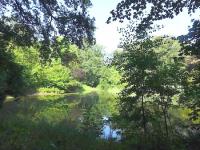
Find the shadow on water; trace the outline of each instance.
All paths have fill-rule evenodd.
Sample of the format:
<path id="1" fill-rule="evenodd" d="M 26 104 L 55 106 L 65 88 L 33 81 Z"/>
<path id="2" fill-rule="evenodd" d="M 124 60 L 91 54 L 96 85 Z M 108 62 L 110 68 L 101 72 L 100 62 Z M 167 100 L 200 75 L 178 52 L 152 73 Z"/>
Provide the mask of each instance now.
<path id="1" fill-rule="evenodd" d="M 5 102 L 3 107 L 0 111 L 0 118 L 1 122 L 0 127 L 0 149 L 16 149 L 14 150 L 21 149 L 19 150 L 28 149 L 100 149 L 104 146 L 104 149 L 119 149 L 119 143 L 102 140 L 104 139 L 112 138 L 116 138 L 116 132 L 111 128 L 111 124 L 106 121 L 105 118 L 111 116 L 113 107 L 114 96 L 107 97 L 106 94 L 101 95 L 97 93 L 93 92 L 91 93 L 82 95 L 78 94 L 63 96 L 35 96 L 25 97 L 18 101 L 9 101 Z M 105 130 L 105 126 L 106 127 L 110 128 Z"/>

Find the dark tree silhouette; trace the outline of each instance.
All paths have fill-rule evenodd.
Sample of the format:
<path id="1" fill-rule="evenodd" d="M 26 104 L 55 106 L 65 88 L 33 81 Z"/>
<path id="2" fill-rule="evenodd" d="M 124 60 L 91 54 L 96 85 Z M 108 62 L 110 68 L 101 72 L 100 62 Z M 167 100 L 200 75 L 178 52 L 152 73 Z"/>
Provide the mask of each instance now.
<path id="1" fill-rule="evenodd" d="M 50 49 L 50 45 L 55 41 L 55 37 L 62 35 L 67 40 L 72 43 L 77 44 L 80 48 L 86 39 L 90 43 L 94 43 L 93 33 L 95 29 L 94 24 L 94 18 L 91 18 L 86 10 L 92 5 L 90 0 L 0 0 L 0 33 L 5 35 L 13 40 L 19 44 L 25 45 L 29 45 L 35 41 L 39 41 L 42 43 L 41 50 L 41 55 L 47 59 L 52 50 Z"/>
<path id="2" fill-rule="evenodd" d="M 174 18 L 174 17 L 182 12 L 185 7 L 188 11 L 188 15 L 194 12 L 199 9 L 200 9 L 200 1 L 198 0 L 175 0 L 177 1 L 171 0 L 123 0 L 117 5 L 116 9 L 112 10 L 111 13 L 111 17 L 108 18 L 107 23 L 118 20 L 122 23 L 125 19 L 130 20 L 140 20 L 138 24 L 137 23 L 136 31 L 137 33 L 142 32 L 145 30 L 152 29 L 152 24 L 153 26 L 154 21 L 160 20 L 168 18 Z M 198 54 L 199 56 L 199 46 L 200 40 L 199 42 L 200 36 L 200 25 L 199 20 L 195 20 L 192 27 L 190 28 L 189 32 L 186 36 L 182 36 L 181 38 L 184 42 L 188 44 L 186 52 L 191 52 L 194 54 Z"/>
<path id="3" fill-rule="evenodd" d="M 57 45 L 57 37 L 62 36 L 64 42 L 75 44 L 82 48 L 84 41 L 92 45 L 95 41 L 93 34 L 95 29 L 94 24 L 94 18 L 91 18 L 87 11 L 88 8 L 92 5 L 90 0 L 1 0 L 0 3 L 0 71 L 0 103 L 2 103 L 6 95 L 9 94 L 15 96 L 21 95 L 20 92 L 23 91 L 22 87 L 24 86 L 22 72 L 21 74 L 23 68 L 18 64 L 15 63 L 10 52 L 11 46 L 30 46 L 34 44 L 39 45 L 40 49 L 41 60 L 45 62 L 49 60 L 53 57 L 61 56 L 60 53 L 60 49 Z"/>
<path id="4" fill-rule="evenodd" d="M 184 53 L 190 55 L 188 54 L 196 55 L 199 59 L 200 57 L 200 20 L 194 20 L 192 27 L 189 29 L 189 33 L 186 35 L 181 36 L 179 37 L 180 41 L 182 41 L 184 49 Z"/>
<path id="5" fill-rule="evenodd" d="M 136 33 L 136 35 L 140 35 L 142 33 L 149 33 L 146 31 L 152 31 L 153 28 L 154 30 L 153 23 L 156 21 L 168 18 L 172 18 L 182 12 L 185 7 L 190 15 L 191 14 L 200 9 L 200 0 L 123 0 L 117 5 L 116 9 L 111 11 L 111 17 L 108 18 L 107 23 L 118 20 L 122 23 L 125 19 L 132 20 L 135 26 L 133 28 Z M 184 92 L 186 100 L 183 100 L 185 105 L 189 105 L 189 107 L 193 109 L 192 115 L 193 115 L 195 119 L 198 118 L 199 110 L 199 96 L 198 92 L 200 80 L 199 77 L 199 68 L 200 64 L 197 60 L 193 68 L 189 73 L 193 78 L 194 81 L 185 85 L 184 84 L 185 90 Z M 188 35 L 183 35 L 177 38 L 182 42 L 183 47 L 180 54 L 192 55 L 196 55 L 198 60 L 200 57 L 200 19 L 193 20 L 193 25 L 189 29 Z M 191 103 L 188 101 L 192 101 Z"/>

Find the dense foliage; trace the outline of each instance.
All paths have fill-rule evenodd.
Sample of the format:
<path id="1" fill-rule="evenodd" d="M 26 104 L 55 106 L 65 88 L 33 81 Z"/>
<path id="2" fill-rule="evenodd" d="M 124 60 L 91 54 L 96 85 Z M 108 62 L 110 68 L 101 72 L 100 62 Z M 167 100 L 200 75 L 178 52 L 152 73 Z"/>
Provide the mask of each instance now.
<path id="1" fill-rule="evenodd" d="M 43 44 L 42 48 L 44 55 L 46 51 L 47 55 L 51 52 L 50 45 L 55 39 L 59 35 L 63 35 L 67 40 L 80 46 L 84 45 L 83 44 L 83 40 L 88 40 L 88 42 L 93 43 L 94 19 L 89 16 L 88 12 L 88 8 L 92 5 L 90 0 L 69 0 L 71 1 L 63 0 L 60 1 L 56 0 L 45 1 L 41 0 L 24 0 L 26 1 L 16 0 L 12 1 L 2 0 L 0 4 L 1 30 L 0 31 L 10 37 L 17 42 L 25 45 L 29 44 L 35 40 L 39 40 Z M 12 25 L 8 23 L 12 21 Z"/>
<path id="2" fill-rule="evenodd" d="M 159 1 L 153 0 L 145 0 L 141 1 L 129 0 L 124 0 L 117 4 L 116 9 L 111 11 L 112 16 L 108 19 L 107 23 L 118 20 L 123 23 L 125 19 L 131 20 L 131 22 L 126 29 L 121 29 L 122 36 L 121 46 L 124 50 L 124 51 L 115 55 L 114 65 L 115 63 L 122 73 L 122 83 L 126 83 L 125 89 L 121 92 L 119 106 L 121 116 L 125 123 L 122 122 L 122 127 L 124 130 L 124 136 L 130 145 L 134 145 L 138 149 L 185 149 L 180 145 L 183 145 L 184 138 L 188 140 L 188 135 L 193 135 L 192 140 L 194 143 L 189 146 L 185 146 L 186 149 L 197 149 L 192 145 L 195 144 L 195 137 L 199 136 L 198 127 L 199 129 L 199 106 L 200 102 L 199 91 L 199 34 L 199 20 L 193 20 L 193 25 L 189 30 L 188 35 L 182 35 L 176 39 L 180 41 L 180 45 L 178 42 L 168 38 L 160 39 L 150 38 L 149 33 L 157 30 L 160 26 L 153 26 L 156 21 L 168 18 L 172 18 L 181 13 L 184 9 L 188 10 L 188 14 L 191 14 L 200 8 L 200 4 L 198 0 L 184 0 L 180 1 L 166 0 Z M 184 126 L 186 126 L 187 135 L 183 135 L 183 129 L 178 122 L 175 123 L 171 115 L 169 110 L 174 108 L 177 104 L 190 110 L 188 114 L 192 121 Z M 176 140 L 176 144 L 170 142 Z M 178 132 L 177 128 L 182 128 Z M 182 140 L 182 144 L 178 143 Z M 193 134 L 190 133 L 191 130 Z"/>
<path id="3" fill-rule="evenodd" d="M 0 106 L 6 95 L 7 94 L 9 94 L 15 96 L 21 95 L 24 94 L 20 91 L 23 91 L 24 87 L 24 78 L 22 74 L 23 66 L 20 65 L 14 62 L 14 59 L 7 45 L 7 41 L 3 40 L 1 36 L 0 38 L 0 46 L 1 44 L 0 51 Z M 17 87 L 20 86 L 20 89 Z"/>
<path id="4" fill-rule="evenodd" d="M 188 12 L 188 14 L 191 14 L 199 10 L 200 6 L 200 1 L 198 0 L 176 0 L 178 1 L 170 0 L 163 0 L 159 1 L 155 0 L 144 0 L 140 1 L 134 0 L 124 0 L 117 4 L 116 9 L 111 11 L 111 18 L 110 16 L 107 22 L 109 22 L 118 20 L 122 22 L 126 19 L 131 20 L 137 23 L 134 30 L 138 33 L 144 32 L 144 33 L 150 29 L 154 28 L 154 26 L 151 26 L 156 22 L 154 21 L 162 20 L 168 18 L 172 19 L 175 16 L 179 14 L 186 8 Z M 199 42 L 200 44 L 199 38 L 200 40 L 199 29 L 200 25 L 199 20 L 193 20 L 193 26 L 189 28 L 189 32 L 187 35 L 183 36 L 180 37 L 181 41 L 187 44 L 185 52 L 190 53 L 197 55 L 199 55 Z"/>
<path id="5" fill-rule="evenodd" d="M 37 45 L 30 47 L 24 47 L 14 46 L 10 51 L 10 56 L 12 56 L 12 63 L 17 64 L 21 67 L 21 71 L 16 68 L 10 70 L 15 71 L 15 76 L 11 74 L 10 79 L 16 84 L 12 83 L 9 87 L 13 90 L 20 88 L 11 88 L 17 84 L 21 87 L 26 86 L 26 91 L 23 90 L 24 94 L 27 93 L 37 92 L 52 93 L 61 93 L 74 92 L 82 90 L 82 85 L 84 84 L 91 87 L 98 87 L 102 89 L 106 87 L 109 88 L 119 85 L 120 76 L 114 67 L 109 67 L 105 62 L 104 56 L 102 52 L 102 48 L 98 46 L 88 47 L 83 51 L 76 46 L 75 45 L 71 45 L 65 42 L 60 42 L 64 39 L 58 37 L 58 45 L 63 56 L 52 59 L 44 64 L 41 62 L 40 51 Z M 2 82 L 1 87 L 5 88 L 4 84 L 8 84 L 7 83 L 4 78 L 4 74 L 1 74 Z M 20 75 L 23 80 L 20 84 L 16 81 L 20 79 Z M 12 95 L 15 96 L 15 94 L 7 93 Z"/>
<path id="6" fill-rule="evenodd" d="M 119 106 L 120 116 L 117 117 L 119 128 L 123 129 L 122 136 L 126 144 L 136 147 L 136 149 L 183 149 L 187 147 L 184 143 L 184 138 L 188 139 L 192 138 L 194 143 L 199 134 L 198 130 L 199 122 L 199 96 L 198 92 L 199 86 L 199 72 L 198 65 L 199 61 L 198 57 L 183 55 L 181 51 L 183 45 L 179 41 L 169 37 L 156 37 L 144 36 L 145 34 L 135 35 L 132 24 L 130 24 L 127 28 L 121 31 L 124 37 L 122 38 L 121 45 L 123 51 L 116 52 L 114 56 L 113 62 L 122 74 L 121 84 L 122 83 L 126 85 L 119 95 Z M 190 111 L 187 114 L 191 120 L 178 122 L 171 113 L 173 109 L 182 108 L 180 107 L 186 108 Z M 185 136 L 183 133 L 184 129 L 186 132 Z M 193 147 L 190 143 L 188 147 Z M 172 143 L 176 140 L 176 144 Z"/>
<path id="7" fill-rule="evenodd" d="M 121 115 L 124 120 L 128 120 L 128 125 L 125 129 L 125 135 L 127 138 L 135 140 L 135 136 L 141 137 L 135 145 L 136 147 L 140 145 L 140 143 L 144 150 L 145 148 L 154 149 L 154 145 L 152 145 L 151 141 L 154 137 L 155 142 L 161 142 L 163 141 L 158 141 L 158 137 L 162 139 L 168 140 L 169 132 L 169 127 L 170 121 L 169 114 L 169 110 L 174 103 L 175 105 L 174 96 L 179 94 L 181 91 L 181 79 L 183 79 L 185 68 L 182 61 L 178 56 L 180 48 L 180 44 L 176 41 L 169 39 L 156 38 L 154 39 L 148 39 L 144 41 L 136 41 L 130 44 L 124 46 L 124 51 L 121 55 L 122 62 L 118 66 L 122 73 L 123 71 L 122 79 L 122 83 L 127 83 L 124 88 L 120 95 L 120 111 Z M 169 144 L 167 141 L 165 147 L 167 149 L 171 149 Z M 129 134 L 133 131 L 136 135 Z M 158 143 L 154 143 L 158 146 L 162 146 Z M 170 138 L 174 138 L 172 135 Z M 153 134 L 157 134 L 156 136 Z M 146 145 L 151 144 L 148 146 Z"/>
<path id="8" fill-rule="evenodd" d="M 63 54 L 59 45 L 62 42 L 75 44 L 82 48 L 84 42 L 86 41 L 91 44 L 94 44 L 94 40 L 93 33 L 95 28 L 94 25 L 94 18 L 91 18 L 86 10 L 92 5 L 89 0 L 85 1 L 79 0 L 81 1 L 67 1 L 65 0 L 61 1 L 53 0 L 49 1 L 37 0 L 24 0 L 26 1 L 16 0 L 12 1 L 2 0 L 0 3 L 0 42 L 1 47 L 0 54 L 0 68 L 1 72 L 0 76 L 1 80 L 0 89 L 2 89 L 0 95 L 0 102 L 8 94 L 19 96 L 20 90 L 24 92 L 23 89 L 27 82 L 30 86 L 33 83 L 28 81 L 27 80 L 25 84 L 22 80 L 27 79 L 27 74 L 30 80 L 38 81 L 34 79 L 38 78 L 31 69 L 34 69 L 28 61 L 28 66 L 21 63 L 22 66 L 29 67 L 29 71 L 26 67 L 23 71 L 22 68 L 18 63 L 20 62 L 14 60 L 12 52 L 13 47 L 24 47 L 21 49 L 27 49 L 26 46 L 30 46 L 37 47 L 37 53 L 39 53 L 39 58 L 34 59 L 34 65 L 38 65 L 36 59 L 43 63 L 52 59 L 50 58 L 56 58 L 61 57 L 62 59 L 65 55 Z M 29 55 L 29 58 L 24 58 L 29 60 L 37 56 L 33 55 L 34 56 Z M 57 39 L 57 37 L 63 35 L 63 40 Z M 56 79 L 51 79 L 52 83 L 56 81 Z M 33 74 L 36 77 L 32 77 Z M 28 56 L 27 54 L 24 56 Z M 34 87 L 34 83 L 32 86 Z M 26 73 L 29 72 L 30 74 Z"/>
<path id="9" fill-rule="evenodd" d="M 0 5 L 0 107 L 6 98 L 4 105 L 0 110 L 0 149 L 103 149 L 168 150 L 199 150 L 200 98 L 200 93 L 199 26 L 199 20 L 195 20 L 188 34 L 177 38 L 165 37 L 150 37 L 148 33 L 157 29 L 152 26 L 155 21 L 174 17 L 187 7 L 189 15 L 194 12 L 200 7 L 200 2 L 196 0 L 144 0 L 140 1 L 132 0 L 124 0 L 118 4 L 116 10 L 111 11 L 112 16 L 108 20 L 123 22 L 125 18 L 132 21 L 127 28 L 119 30 L 122 35 L 120 49 L 113 54 L 113 58 L 106 59 L 101 46 L 94 45 L 94 19 L 90 17 L 87 10 L 91 5 L 91 0 L 52 0 L 48 1 L 42 0 L 1 0 Z M 102 139 L 102 132 L 106 127 L 115 128 L 109 130 L 111 137 L 105 137 L 107 141 Z M 65 97 L 34 97 L 34 94 L 51 95 L 68 95 Z M 14 101 L 5 97 L 9 95 L 14 97 Z M 112 138 L 114 132 L 119 139 Z M 115 93 L 121 91 L 117 99 Z M 98 92 L 107 91 L 100 94 Z M 110 90 L 114 95 L 110 95 Z M 29 95 L 24 97 L 21 95 Z"/>

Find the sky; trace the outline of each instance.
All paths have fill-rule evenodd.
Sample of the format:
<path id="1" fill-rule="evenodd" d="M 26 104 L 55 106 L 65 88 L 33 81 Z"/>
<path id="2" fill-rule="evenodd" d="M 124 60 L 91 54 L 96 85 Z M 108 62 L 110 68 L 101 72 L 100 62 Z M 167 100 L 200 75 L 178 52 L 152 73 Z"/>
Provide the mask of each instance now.
<path id="1" fill-rule="evenodd" d="M 113 22 L 110 24 L 106 24 L 106 20 L 110 17 L 110 12 L 111 10 L 116 8 L 117 4 L 122 0 L 91 0 L 93 4 L 92 8 L 90 10 L 90 15 L 94 17 L 95 17 L 96 21 L 95 26 L 96 24 L 96 29 L 95 33 L 96 41 L 97 44 L 103 46 L 104 48 L 105 53 L 109 55 L 113 53 L 117 48 L 118 45 L 120 41 L 120 35 L 117 30 L 117 29 L 121 27 L 125 27 L 125 24 L 122 24 L 118 22 Z M 164 25 L 164 28 L 153 34 L 156 36 L 162 35 L 177 36 L 187 34 L 188 30 L 188 27 L 192 25 L 191 20 L 191 19 L 195 18 L 199 18 L 200 11 L 197 12 L 191 16 L 188 15 L 186 10 L 180 14 L 172 19 L 166 19 L 158 22 L 158 24 L 163 25 Z"/>

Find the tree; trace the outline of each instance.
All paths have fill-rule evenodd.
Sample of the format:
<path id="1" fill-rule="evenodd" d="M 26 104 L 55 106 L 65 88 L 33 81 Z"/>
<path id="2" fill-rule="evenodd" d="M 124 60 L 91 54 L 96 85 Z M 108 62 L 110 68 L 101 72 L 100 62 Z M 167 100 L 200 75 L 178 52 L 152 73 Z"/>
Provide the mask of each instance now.
<path id="1" fill-rule="evenodd" d="M 123 48 L 124 50 L 118 58 L 120 59 L 121 63 L 116 62 L 118 67 L 122 73 L 122 83 L 126 83 L 125 87 L 122 91 L 120 95 L 120 100 L 119 105 L 121 117 L 129 123 L 126 124 L 125 131 L 126 135 L 134 137 L 136 133 L 136 135 L 140 136 L 136 139 L 142 142 L 137 144 L 143 144 L 143 149 L 150 143 L 151 146 L 153 146 L 151 142 L 153 141 L 152 137 L 157 138 L 155 139 L 157 142 L 158 138 L 165 139 L 166 148 L 170 148 L 169 139 L 173 137 L 168 134 L 172 133 L 168 126 L 170 125 L 170 117 L 168 112 L 171 107 L 174 103 L 173 98 L 182 91 L 181 83 L 184 76 L 185 71 L 185 67 L 183 63 L 183 59 L 179 56 L 179 52 L 181 47 L 179 42 L 169 38 L 153 38 L 149 39 L 141 40 L 136 39 L 131 43 L 124 42 Z M 144 136 L 140 137 L 141 133 Z M 158 136 L 153 136 L 156 134 Z"/>
<path id="2" fill-rule="evenodd" d="M 193 23 L 192 27 L 189 29 L 189 33 L 186 35 L 179 36 L 180 41 L 184 44 L 181 45 L 183 46 L 183 51 L 184 49 L 183 53 L 189 55 L 196 55 L 199 59 L 200 57 L 200 20 L 194 20 Z"/>
<path id="3" fill-rule="evenodd" d="M 41 44 L 41 55 L 44 59 L 48 59 L 53 50 L 57 50 L 56 48 L 52 49 L 51 46 L 55 41 L 56 37 L 62 34 L 66 40 L 72 43 L 76 44 L 81 47 L 83 44 L 84 40 L 86 40 L 90 43 L 94 43 L 93 31 L 95 30 L 94 23 L 94 18 L 90 18 L 87 9 L 92 5 L 90 0 L 60 0 L 62 1 L 54 0 L 15 0 L 11 1 L 3 0 L 0 3 L 0 33 L 4 35 L 6 39 L 14 41 L 18 44 L 23 45 L 29 45 L 38 40 Z"/>
<path id="4" fill-rule="evenodd" d="M 7 47 L 7 41 L 3 40 L 0 36 L 0 46 L 1 44 L 0 51 L 0 107 L 7 94 L 12 95 L 15 97 L 16 97 L 22 94 L 21 91 L 25 90 L 24 89 L 24 80 L 22 74 L 23 67 L 20 65 L 14 62 L 14 59 L 11 53 Z"/>
<path id="5" fill-rule="evenodd" d="M 186 76 L 184 82 L 182 83 L 183 85 L 183 92 L 180 99 L 180 103 L 192 110 L 190 114 L 189 113 L 190 119 L 194 120 L 198 120 L 200 115 L 200 80 L 200 68 L 199 59 L 192 57 L 192 62 L 190 62 Z M 193 67 L 190 67 L 191 66 Z"/>
<path id="6" fill-rule="evenodd" d="M 84 77 L 83 82 L 88 85 L 92 87 L 96 87 L 99 84 L 101 76 L 101 68 L 102 68 L 104 64 L 103 57 L 104 57 L 101 50 L 102 50 L 102 47 L 100 46 L 95 45 L 91 47 L 90 46 L 86 47 L 84 51 L 79 51 L 78 54 L 78 63 L 79 63 L 77 67 L 83 70 L 84 74 L 85 74 Z"/>
<path id="7" fill-rule="evenodd" d="M 156 21 L 168 18 L 172 19 L 175 16 L 179 14 L 186 8 L 189 15 L 200 9 L 200 0 L 175 0 L 177 1 L 171 0 L 140 0 L 142 1 L 134 0 L 124 0 L 117 4 L 116 9 L 111 11 L 111 17 L 108 18 L 107 23 L 118 20 L 122 23 L 125 19 L 135 21 L 135 25 L 133 29 L 139 35 L 143 33 L 143 36 L 147 36 L 147 32 L 152 29 L 154 29 L 153 24 Z M 193 25 L 189 28 L 189 32 L 187 35 L 183 35 L 177 38 L 182 42 L 182 49 L 179 55 L 195 55 L 199 60 L 200 48 L 200 20 L 193 20 Z M 199 114 L 199 107 L 198 94 L 194 94 L 198 88 L 192 90 L 191 87 L 199 87 L 197 86 L 200 82 L 199 77 L 195 77 L 199 74 L 197 73 L 189 73 L 195 81 L 191 82 L 188 87 L 184 85 L 186 89 L 185 90 L 187 96 L 188 94 L 188 105 L 186 99 L 182 100 L 187 107 L 193 105 L 192 109 L 194 110 L 194 114 Z M 194 68 L 192 72 L 198 72 L 199 64 L 200 63 L 196 63 Z M 193 83 L 195 85 L 190 85 Z M 192 98 L 192 94 L 193 96 L 193 101 Z M 191 92 L 189 95 L 189 91 Z"/>
<path id="8" fill-rule="evenodd" d="M 112 16 L 108 18 L 107 22 L 109 23 L 112 21 L 120 20 L 118 21 L 122 22 L 124 21 L 124 19 L 133 20 L 138 23 L 135 29 L 137 33 L 145 31 L 153 28 L 152 26 L 155 21 L 164 19 L 168 18 L 172 18 L 182 12 L 184 8 L 187 8 L 189 14 L 193 13 L 194 12 L 200 8 L 200 1 L 198 0 L 175 0 L 177 1 L 171 0 L 140 0 L 142 1 L 134 0 L 124 0 L 117 4 L 116 9 L 111 11 Z M 192 50 L 190 47 L 189 51 L 194 51 L 195 54 L 199 54 L 199 41 L 200 37 L 199 32 L 199 20 L 197 20 L 193 22 L 193 27 L 190 28 L 189 32 L 185 37 L 185 42 L 190 43 L 188 44 L 192 46 Z"/>
<path id="9" fill-rule="evenodd" d="M 134 0 L 124 0 L 117 4 L 116 10 L 112 10 L 111 13 L 112 16 L 108 18 L 107 22 L 119 20 L 121 22 L 123 22 L 125 18 L 126 19 L 130 20 L 134 19 L 138 19 L 142 21 L 141 22 L 138 26 L 138 30 L 142 30 L 148 28 L 152 25 L 154 21 L 160 20 L 168 18 L 172 18 L 177 15 L 183 11 L 183 8 L 188 8 L 188 13 L 190 14 L 194 12 L 200 7 L 200 3 L 199 0 L 176 0 L 178 1 L 170 0 L 163 0 L 159 1 L 153 0 L 144 0 L 140 1 Z M 150 9 L 150 12 L 145 10 Z"/>
<path id="10" fill-rule="evenodd" d="M 99 69 L 101 77 L 100 78 L 100 82 L 98 86 L 99 87 L 104 90 L 108 90 L 109 88 L 114 89 L 118 89 L 122 87 L 122 85 L 120 83 L 121 76 L 119 72 L 117 71 L 116 67 L 110 65 L 108 66 L 107 67 L 104 63 L 104 67 L 103 65 L 101 69 L 100 67 L 100 71 Z"/>
<path id="11" fill-rule="evenodd" d="M 154 75 L 155 79 L 151 84 L 152 88 L 156 91 L 154 92 L 159 95 L 158 100 L 159 101 L 156 101 L 157 105 L 160 107 L 163 114 L 166 133 L 167 138 L 169 133 L 168 126 L 169 122 L 170 124 L 170 120 L 168 112 L 169 108 L 174 104 L 173 99 L 174 96 L 180 94 L 182 91 L 182 84 L 181 84 L 185 76 L 186 68 L 184 64 L 184 60 L 179 56 L 179 52 L 181 48 L 180 44 L 177 40 L 169 39 L 159 39 L 159 38 L 155 40 L 159 41 L 160 43 L 159 47 L 154 50 L 158 56 L 160 64 L 157 67 L 157 72 L 155 76 Z"/>
<path id="12" fill-rule="evenodd" d="M 146 105 L 145 97 L 148 97 L 148 95 L 151 95 L 153 91 L 148 87 L 150 87 L 149 83 L 153 78 L 152 77 L 154 74 L 158 61 L 156 54 L 153 50 L 153 47 L 156 45 L 149 39 L 147 40 L 142 42 L 140 41 L 136 41 L 132 44 L 124 45 L 124 52 L 122 58 L 124 59 L 118 67 L 121 69 L 122 75 L 122 83 L 126 83 L 126 85 L 124 89 L 121 93 L 120 104 L 121 114 L 126 118 L 128 118 L 128 120 L 135 120 L 136 126 L 137 127 L 143 126 L 142 127 L 144 131 L 144 135 L 145 137 L 147 133 L 147 129 L 146 125 L 148 121 L 147 116 L 149 114 Z"/>
<path id="13" fill-rule="evenodd" d="M 40 57 L 44 63 L 49 60 L 53 57 L 60 57 L 62 54 L 62 50 L 58 45 L 59 41 L 57 37 L 62 35 L 64 39 L 59 42 L 66 41 L 69 43 L 73 43 L 81 47 L 85 41 L 93 45 L 94 41 L 93 33 L 95 28 L 94 25 L 94 19 L 89 16 L 87 9 L 92 5 L 90 0 L 27 0 L 0 0 L 0 38 L 1 42 L 0 57 L 1 82 L 2 88 L 0 95 L 0 100 L 4 99 L 5 95 L 8 94 L 7 85 L 9 85 L 9 89 L 13 91 L 17 90 L 18 92 L 13 92 L 19 94 L 19 88 L 14 86 L 18 83 L 18 79 L 22 79 L 22 69 L 20 65 L 14 62 L 10 52 L 13 46 L 30 46 L 36 43 L 40 49 Z M 19 84 L 21 88 L 23 84 Z"/>

